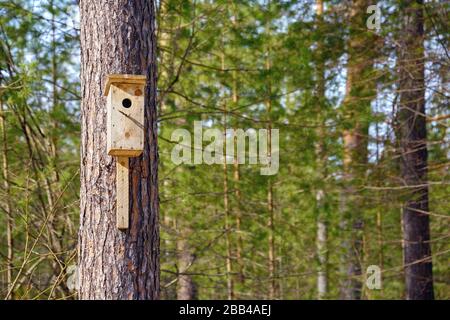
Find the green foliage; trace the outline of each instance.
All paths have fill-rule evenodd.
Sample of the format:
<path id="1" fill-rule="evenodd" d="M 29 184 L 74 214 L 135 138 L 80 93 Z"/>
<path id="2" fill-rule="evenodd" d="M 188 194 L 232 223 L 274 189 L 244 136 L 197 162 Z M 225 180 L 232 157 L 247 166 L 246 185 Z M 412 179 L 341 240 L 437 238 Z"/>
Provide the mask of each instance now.
<path id="1" fill-rule="evenodd" d="M 19 299 L 68 298 L 74 295 L 67 286 L 67 267 L 76 264 L 76 251 L 79 183 L 78 179 L 80 127 L 78 122 L 79 98 L 79 87 L 77 57 L 78 36 L 76 27 L 73 23 L 74 4 L 70 1 L 41 1 L 34 3 L 27 1 L 0 1 L 0 38 L 0 78 L 3 125 L 5 139 L 1 139 L 2 161 L 1 224 L 6 227 L 1 229 L 2 243 L 0 249 L 2 256 L 2 279 L 0 287 L 2 297 Z M 6 242 L 8 225 L 12 228 L 12 243 Z M 8 265 L 7 249 L 10 245 L 13 251 Z M 12 268 L 12 278 L 7 280 L 7 268 Z M 13 218 L 8 222 L 8 214 Z"/>
<path id="2" fill-rule="evenodd" d="M 409 194 L 402 187 L 395 139 L 397 95 L 396 42 L 399 32 L 399 1 L 381 1 L 383 10 L 382 28 L 378 33 L 365 29 L 366 13 L 350 20 L 348 2 L 324 1 L 324 14 L 318 17 L 313 0 L 293 1 L 201 1 L 167 0 L 158 2 L 159 173 L 161 216 L 161 279 L 162 299 L 174 299 L 177 294 L 177 279 L 182 273 L 193 279 L 198 299 L 227 299 L 230 295 L 228 283 L 231 279 L 235 299 L 316 299 L 320 260 L 317 244 L 318 222 L 324 221 L 328 231 L 326 244 L 328 291 L 325 298 L 339 299 L 341 282 L 347 277 L 342 271 L 343 243 L 350 233 L 341 226 L 345 215 L 360 215 L 364 221 L 362 266 L 379 265 L 383 271 L 383 290 L 363 290 L 364 299 L 404 299 L 401 218 L 402 199 Z M 67 299 L 75 297 L 74 286 L 79 205 L 79 103 L 80 97 L 77 10 L 73 0 L 0 0 L 0 95 L 5 134 L 0 136 L 2 155 L 6 153 L 7 176 L 0 174 L 0 297 L 39 299 Z M 449 219 L 448 154 L 448 22 L 444 18 L 449 6 L 431 3 L 426 5 L 427 98 L 431 232 L 435 292 L 438 299 L 449 299 L 448 236 Z M 280 129 L 280 170 L 275 176 L 261 176 L 258 165 L 191 165 L 175 165 L 171 159 L 173 130 L 180 128 L 193 132 L 194 121 L 202 121 L 205 128 Z M 367 156 L 358 165 L 351 183 L 345 179 L 343 131 L 363 127 L 367 132 Z M 362 67 L 361 77 L 346 95 L 347 70 L 349 66 Z M 181 270 L 180 242 L 187 241 L 190 260 L 187 269 Z M 8 262 L 8 215 L 12 216 L 13 258 Z M 371 39 L 373 47 L 348 46 L 349 38 Z M 359 204 L 345 211 L 342 205 L 345 201 Z M 13 288 L 7 279 L 8 268 L 12 274 Z M 269 195 L 274 199 L 270 209 Z M 353 192 L 347 195 L 350 184 Z"/>

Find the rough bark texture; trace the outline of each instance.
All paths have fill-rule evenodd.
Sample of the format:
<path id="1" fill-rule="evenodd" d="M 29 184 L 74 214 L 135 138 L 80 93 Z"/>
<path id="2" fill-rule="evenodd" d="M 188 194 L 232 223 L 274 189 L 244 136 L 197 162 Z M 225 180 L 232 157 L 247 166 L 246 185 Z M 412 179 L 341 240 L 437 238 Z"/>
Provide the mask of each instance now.
<path id="1" fill-rule="evenodd" d="M 401 173 L 405 185 L 409 186 L 403 209 L 404 259 L 405 267 L 406 299 L 434 299 L 430 239 L 427 174 L 427 146 L 425 104 L 424 53 L 423 5 L 422 1 L 405 1 L 401 10 L 404 14 L 403 21 L 404 34 L 400 41 L 399 63 L 400 69 L 400 103 L 398 113 L 398 119 L 401 159 Z"/>
<path id="2" fill-rule="evenodd" d="M 130 0 L 100 1 L 80 0 L 81 28 L 81 57 L 82 61 L 81 76 L 82 103 L 81 108 L 82 139 L 81 156 L 81 203 L 79 241 L 79 299 L 157 299 L 159 295 L 159 250 L 157 164 L 156 91 L 156 43 L 154 33 L 154 1 Z M 106 99 L 102 95 L 107 75 L 112 73 L 129 74 L 147 74 L 145 106 L 145 122 L 144 126 L 145 138 L 144 153 L 139 157 L 130 159 L 130 228 L 124 232 L 117 230 L 115 222 L 116 190 L 115 181 L 116 159 L 106 153 Z"/>

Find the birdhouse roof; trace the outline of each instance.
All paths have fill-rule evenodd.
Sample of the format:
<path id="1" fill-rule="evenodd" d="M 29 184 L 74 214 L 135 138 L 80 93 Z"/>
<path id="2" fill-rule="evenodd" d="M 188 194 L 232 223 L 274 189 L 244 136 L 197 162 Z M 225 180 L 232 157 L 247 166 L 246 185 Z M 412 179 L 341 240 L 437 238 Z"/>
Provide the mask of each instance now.
<path id="1" fill-rule="evenodd" d="M 107 81 L 104 92 L 104 95 L 107 96 L 109 92 L 110 86 L 114 84 L 139 84 L 143 86 L 145 85 L 146 81 L 146 76 L 144 75 L 140 75 L 120 74 L 111 74 L 107 76 Z"/>

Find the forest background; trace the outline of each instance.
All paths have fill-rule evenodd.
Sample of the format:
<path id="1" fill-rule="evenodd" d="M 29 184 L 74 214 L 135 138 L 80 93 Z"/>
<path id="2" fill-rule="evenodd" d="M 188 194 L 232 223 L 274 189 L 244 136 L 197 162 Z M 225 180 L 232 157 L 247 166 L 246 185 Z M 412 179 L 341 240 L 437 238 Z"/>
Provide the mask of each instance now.
<path id="1" fill-rule="evenodd" d="M 438 299 L 450 299 L 449 240 L 449 61 L 449 1 L 427 1 L 422 5 L 424 34 L 411 44 L 409 32 L 411 1 L 377 1 L 381 12 L 379 29 L 367 23 L 373 12 L 367 12 L 370 1 L 288 0 L 284 1 L 168 0 L 157 1 L 158 85 L 161 299 L 405 299 L 406 242 L 403 217 L 406 203 L 417 201 L 417 193 L 427 189 L 428 209 L 418 212 L 429 219 L 431 253 L 425 260 L 432 260 L 434 296 Z M 80 180 L 80 63 L 78 2 L 71 0 L 0 0 L 0 297 L 10 299 L 76 299 L 77 252 Z M 182 128 L 192 131 L 195 120 L 210 128 L 280 129 L 280 170 L 275 176 L 263 176 L 256 165 L 175 165 L 171 160 L 173 129 Z M 410 93 L 419 92 L 425 110 L 412 110 L 426 125 L 409 128 L 421 137 L 420 150 L 427 150 L 426 174 L 421 176 L 420 185 L 410 183 L 404 176 L 404 131 L 409 101 L 403 100 Z M 370 290 L 366 284 L 368 266 L 376 266 L 381 270 L 382 288 Z M 425 75 L 411 87 L 402 80 L 410 70 L 410 61 Z"/>

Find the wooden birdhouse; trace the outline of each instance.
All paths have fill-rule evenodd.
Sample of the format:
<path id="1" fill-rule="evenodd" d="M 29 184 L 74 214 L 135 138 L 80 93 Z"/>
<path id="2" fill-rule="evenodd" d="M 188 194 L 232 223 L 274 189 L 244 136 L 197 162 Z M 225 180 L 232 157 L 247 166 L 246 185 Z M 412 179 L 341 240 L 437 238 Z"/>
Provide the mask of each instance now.
<path id="1" fill-rule="evenodd" d="M 107 154 L 117 157 L 116 166 L 116 222 L 117 228 L 124 230 L 129 227 L 129 157 L 137 157 L 143 152 L 144 142 L 144 90 L 146 77 L 141 75 L 128 75 L 114 74 L 108 76 L 104 94 L 107 98 Z"/>
<path id="2" fill-rule="evenodd" d="M 144 144 L 144 90 L 146 77 L 141 75 L 128 75 L 114 74 L 108 76 L 104 94 L 107 98 L 107 154 L 122 157 L 137 157 L 142 153 Z"/>

